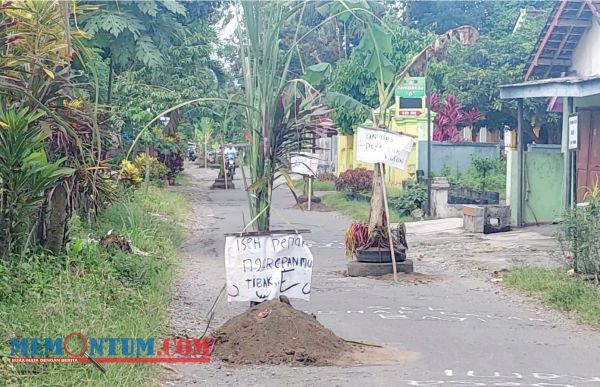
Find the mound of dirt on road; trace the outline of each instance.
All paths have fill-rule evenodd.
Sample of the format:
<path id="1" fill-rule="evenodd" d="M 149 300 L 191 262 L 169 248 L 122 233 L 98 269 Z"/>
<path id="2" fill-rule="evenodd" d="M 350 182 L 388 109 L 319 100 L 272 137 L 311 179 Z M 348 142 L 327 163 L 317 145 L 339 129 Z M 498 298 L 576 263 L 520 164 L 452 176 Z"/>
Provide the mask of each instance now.
<path id="1" fill-rule="evenodd" d="M 315 317 L 298 310 L 289 305 L 278 300 L 271 300 L 253 307 L 241 314 L 232 318 L 225 323 L 215 332 L 216 342 L 214 351 L 212 355 L 225 362 L 236 364 L 292 364 L 315 365 L 331 365 L 350 353 L 353 349 L 347 343 L 317 321 Z"/>

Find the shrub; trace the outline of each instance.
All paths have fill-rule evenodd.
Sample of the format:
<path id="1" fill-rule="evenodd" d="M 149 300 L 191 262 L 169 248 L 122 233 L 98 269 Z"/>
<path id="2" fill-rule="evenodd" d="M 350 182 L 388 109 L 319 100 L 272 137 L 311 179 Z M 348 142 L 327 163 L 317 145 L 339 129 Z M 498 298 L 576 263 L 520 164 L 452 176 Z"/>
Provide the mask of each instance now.
<path id="1" fill-rule="evenodd" d="M 491 158 L 476 157 L 472 160 L 472 164 L 468 171 L 464 173 L 456 171 L 455 173 L 446 166 L 434 175 L 447 177 L 450 183 L 469 188 L 481 190 L 487 190 L 502 193 L 506 190 L 506 166 L 503 161 Z"/>
<path id="2" fill-rule="evenodd" d="M 134 162 L 136 166 L 140 171 L 141 178 L 144 179 L 146 172 L 146 163 L 148 162 L 149 167 L 150 179 L 153 181 L 164 181 L 167 177 L 169 171 L 166 165 L 162 163 L 155 157 L 150 157 L 146 160 L 146 153 L 139 153 L 136 157 Z"/>
<path id="3" fill-rule="evenodd" d="M 123 160 L 121 164 L 121 169 L 118 175 L 119 180 L 133 185 L 138 185 L 144 180 L 140 176 L 140 169 L 132 162 L 127 160 Z"/>
<path id="4" fill-rule="evenodd" d="M 336 180 L 335 186 L 337 191 L 345 191 L 356 192 L 369 191 L 372 189 L 373 171 L 368 170 L 364 168 L 358 168 L 356 169 L 348 170 L 340 174 L 340 175 Z"/>
<path id="5" fill-rule="evenodd" d="M 499 161 L 495 159 L 491 158 L 476 157 L 472 159 L 472 167 L 479 181 L 479 185 L 478 189 L 485 190 L 493 184 L 493 174 L 501 170 Z"/>
<path id="6" fill-rule="evenodd" d="M 390 206 L 401 215 L 410 215 L 412 211 L 421 207 L 427 200 L 427 191 L 426 187 L 414 181 L 410 181 L 397 197 L 390 199 Z"/>
<path id="7" fill-rule="evenodd" d="M 319 174 L 318 173 L 317 180 L 322 181 L 335 181 L 337 180 L 337 176 L 333 173 L 327 172 L 323 173 Z"/>
<path id="8" fill-rule="evenodd" d="M 578 207 L 565 211 L 559 235 L 559 242 L 565 258 L 566 263 L 569 265 L 578 273 L 589 275 L 595 275 L 598 280 L 600 280 L 600 238 L 597 237 L 600 233 L 600 200 L 597 182 L 592 189 L 587 192 L 591 195 L 586 195 L 587 205 L 582 207 Z"/>

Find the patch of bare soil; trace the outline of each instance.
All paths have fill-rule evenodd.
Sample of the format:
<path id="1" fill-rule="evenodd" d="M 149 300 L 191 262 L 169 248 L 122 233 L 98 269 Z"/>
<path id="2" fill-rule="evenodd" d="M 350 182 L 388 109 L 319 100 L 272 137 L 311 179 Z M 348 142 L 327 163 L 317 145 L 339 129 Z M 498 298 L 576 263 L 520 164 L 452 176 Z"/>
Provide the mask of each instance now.
<path id="1" fill-rule="evenodd" d="M 311 206 L 311 211 L 322 212 L 330 212 L 334 211 L 334 210 L 322 203 L 312 203 Z M 305 210 L 306 212 L 308 209 L 307 202 L 306 202 L 299 204 L 295 204 L 292 208 Z"/>
<path id="2" fill-rule="evenodd" d="M 289 304 L 275 300 L 270 300 L 253 307 L 241 314 L 232 318 L 218 328 L 215 334 L 216 342 L 214 351 L 212 355 L 225 362 L 233 364 L 292 364 L 315 365 L 330 365 L 338 363 L 345 355 L 349 355 L 352 351 L 352 347 L 318 322 L 315 317 L 294 308 Z"/>
<path id="3" fill-rule="evenodd" d="M 398 272 L 398 281 L 405 282 L 410 282 L 416 285 L 421 284 L 426 284 L 443 279 L 441 276 L 424 274 L 415 272 L 411 273 L 406 273 Z M 367 278 L 379 280 L 393 281 L 394 279 L 393 274 L 386 274 L 381 276 L 368 276 Z"/>
<path id="4" fill-rule="evenodd" d="M 408 351 L 401 348 L 387 347 L 366 345 L 352 344 L 351 346 L 353 351 L 344 355 L 337 365 L 342 366 L 380 365 L 392 365 L 414 361 L 418 358 L 417 353 Z"/>

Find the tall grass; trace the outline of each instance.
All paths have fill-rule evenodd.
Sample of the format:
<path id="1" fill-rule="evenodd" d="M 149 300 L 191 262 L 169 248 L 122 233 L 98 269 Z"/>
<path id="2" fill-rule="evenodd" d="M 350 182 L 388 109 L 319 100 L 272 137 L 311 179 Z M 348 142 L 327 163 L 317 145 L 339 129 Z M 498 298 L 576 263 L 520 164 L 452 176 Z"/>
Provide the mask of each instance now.
<path id="1" fill-rule="evenodd" d="M 504 284 L 522 291 L 527 295 L 534 296 L 542 300 L 558 310 L 574 313 L 579 321 L 585 323 L 600 327 L 600 288 L 595 283 L 587 282 L 575 277 L 568 276 L 565 269 L 554 269 L 530 267 L 520 267 L 512 270 L 504 276 Z"/>
<path id="2" fill-rule="evenodd" d="M 75 225 L 71 230 L 78 230 L 63 256 L 52 257 L 39 252 L 18 265 L 0 266 L 0 356 L 4 359 L 0 369 L 0 384 L 19 386 L 111 386 L 154 385 L 159 372 L 156 366 L 144 364 L 105 364 L 108 373 L 103 374 L 90 364 L 8 364 L 11 337 L 63 337 L 70 332 L 80 332 L 87 336 L 102 337 L 161 337 L 169 333 L 165 330 L 173 270 L 173 259 L 182 241 L 182 234 L 176 222 L 184 218 L 188 206 L 181 196 L 151 187 L 147 195 L 142 190 L 128 195 L 105 210 L 91 229 Z M 111 228 L 131 240 L 135 246 L 149 253 L 149 256 L 133 255 L 114 250 L 99 249 L 97 244 L 86 242 L 87 235 L 98 238 Z"/>

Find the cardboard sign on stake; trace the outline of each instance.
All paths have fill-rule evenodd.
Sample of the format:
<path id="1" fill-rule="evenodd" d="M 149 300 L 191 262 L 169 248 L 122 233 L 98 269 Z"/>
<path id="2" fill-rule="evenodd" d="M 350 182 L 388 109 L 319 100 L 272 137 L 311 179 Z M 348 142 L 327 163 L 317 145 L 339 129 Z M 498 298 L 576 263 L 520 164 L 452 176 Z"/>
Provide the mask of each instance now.
<path id="1" fill-rule="evenodd" d="M 382 180 L 384 175 L 384 163 L 392 167 L 404 170 L 413 147 L 414 137 L 406 134 L 394 132 L 390 132 L 372 128 L 357 127 L 357 147 L 356 156 L 357 160 L 377 164 L 379 164 Z M 394 281 L 397 281 L 397 268 L 391 228 L 389 210 L 385 182 L 382 182 L 384 205 L 385 214 L 387 219 L 387 229 L 391 255 Z"/>
<path id="2" fill-rule="evenodd" d="M 252 301 L 259 302 L 274 299 L 282 295 L 292 298 L 310 300 L 313 257 L 301 234 L 295 233 L 271 233 L 260 235 L 256 233 L 226 236 L 225 251 L 225 265 L 226 269 L 228 301 Z"/>

